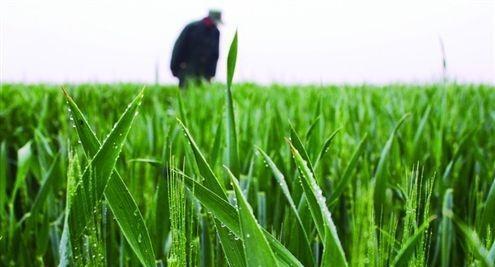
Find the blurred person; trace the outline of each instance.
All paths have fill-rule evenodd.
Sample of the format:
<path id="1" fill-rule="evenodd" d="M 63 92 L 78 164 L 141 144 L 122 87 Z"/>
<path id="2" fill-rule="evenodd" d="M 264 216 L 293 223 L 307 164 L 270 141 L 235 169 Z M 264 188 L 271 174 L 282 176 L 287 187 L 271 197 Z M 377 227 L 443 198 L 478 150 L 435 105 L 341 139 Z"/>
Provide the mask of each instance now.
<path id="1" fill-rule="evenodd" d="M 208 16 L 198 21 L 193 22 L 187 25 L 182 31 L 175 43 L 173 50 L 170 67 L 173 75 L 179 79 L 179 87 L 183 89 L 192 84 L 199 85 L 204 81 L 210 82 L 215 75 L 217 63 L 219 55 L 219 41 L 220 33 L 217 26 L 222 23 L 221 12 L 216 10 L 210 10 Z"/>

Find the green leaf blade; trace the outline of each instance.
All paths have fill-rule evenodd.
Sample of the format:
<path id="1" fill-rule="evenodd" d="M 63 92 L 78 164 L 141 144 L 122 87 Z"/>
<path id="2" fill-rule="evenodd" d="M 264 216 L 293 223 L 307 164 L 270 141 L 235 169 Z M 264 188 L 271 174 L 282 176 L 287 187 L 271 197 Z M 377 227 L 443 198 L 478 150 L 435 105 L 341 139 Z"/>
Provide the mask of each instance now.
<path id="1" fill-rule="evenodd" d="M 184 176 L 184 183 L 188 188 L 207 210 L 211 212 L 220 222 L 222 224 L 238 237 L 241 237 L 241 232 L 236 209 L 228 202 L 196 181 L 179 171 L 175 170 Z M 275 253 L 276 258 L 281 266 L 303 266 L 295 256 L 289 251 L 274 237 L 267 231 L 263 229 L 264 234 L 271 247 Z"/>
<path id="2" fill-rule="evenodd" d="M 306 265 L 311 266 L 315 264 L 312 255 L 312 251 L 305 228 L 295 204 L 291 195 L 286 181 L 284 176 L 281 172 L 277 167 L 271 158 L 259 147 L 258 150 L 271 170 L 285 197 L 286 198 L 290 208 L 296 218 L 299 232 L 303 240 L 299 245 L 304 258 L 303 261 Z"/>
<path id="3" fill-rule="evenodd" d="M 237 31 L 231 44 L 228 56 L 227 63 L 227 80 L 226 101 L 227 105 L 225 119 L 226 117 L 226 137 L 227 149 L 226 164 L 236 177 L 240 175 L 240 166 L 238 154 L 238 148 L 235 119 L 233 99 L 231 90 L 233 77 L 237 58 Z"/>
<path id="4" fill-rule="evenodd" d="M 293 156 L 302 178 L 301 177 L 304 192 L 308 202 L 309 208 L 322 240 L 324 240 L 324 248 L 322 262 L 323 266 L 327 266 L 330 264 L 337 266 L 348 266 L 347 260 L 334 223 L 332 219 L 331 214 L 326 205 L 325 199 L 322 194 L 322 191 L 318 185 L 308 164 L 294 146 L 289 142 Z"/>
<path id="5" fill-rule="evenodd" d="M 155 266 L 155 258 L 149 234 L 143 218 L 133 198 L 119 174 L 112 167 L 113 173 L 108 180 L 104 193 L 110 208 L 124 236 L 141 263 L 145 266 Z M 97 156 L 100 147 L 100 143 L 85 117 L 77 105 L 69 95 L 66 90 L 63 90 L 70 108 L 79 138 L 86 153 L 90 159 Z M 125 112 L 134 118 L 139 102 L 143 96 L 143 89 L 130 105 L 134 106 L 130 108 Z"/>
<path id="6" fill-rule="evenodd" d="M 264 235 L 252 212 L 251 208 L 244 196 L 237 181 L 233 174 L 227 168 L 227 171 L 234 187 L 239 213 L 238 213 L 241 230 L 242 238 L 246 260 L 246 266 L 278 266 L 275 256 Z"/>

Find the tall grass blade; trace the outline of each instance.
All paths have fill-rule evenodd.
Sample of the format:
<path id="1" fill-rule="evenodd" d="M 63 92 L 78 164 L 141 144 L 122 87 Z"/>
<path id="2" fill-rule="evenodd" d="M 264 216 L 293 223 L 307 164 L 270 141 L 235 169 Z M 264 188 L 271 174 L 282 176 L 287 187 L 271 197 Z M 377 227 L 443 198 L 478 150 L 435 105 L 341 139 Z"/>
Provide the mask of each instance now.
<path id="1" fill-rule="evenodd" d="M 238 155 L 238 147 L 236 129 L 234 110 L 233 100 L 232 95 L 232 82 L 235 69 L 236 62 L 237 56 L 237 31 L 230 46 L 229 52 L 227 60 L 227 80 L 226 101 L 227 105 L 226 112 L 226 131 L 227 155 L 226 157 L 227 161 L 227 165 L 236 177 L 240 175 L 240 165 Z"/>
<path id="2" fill-rule="evenodd" d="M 227 63 L 227 89 L 231 89 L 233 78 L 235 71 L 237 57 L 238 41 L 238 35 L 237 31 L 236 31 L 233 39 L 230 46 L 228 54 Z"/>
<path id="3" fill-rule="evenodd" d="M 440 246 L 441 254 L 441 266 L 446 267 L 450 266 L 451 260 L 452 247 L 455 235 L 455 233 L 452 219 L 453 217 L 453 189 L 447 189 L 444 194 L 442 212 L 442 218 L 440 224 L 440 240 L 441 248 Z"/>
<path id="4" fill-rule="evenodd" d="M 241 231 L 246 263 L 247 266 L 278 266 L 278 265 L 273 252 L 268 243 L 255 217 L 254 216 L 250 206 L 244 196 L 240 188 L 237 180 L 227 167 L 226 169 L 234 188 L 237 201 L 239 223 L 241 227 Z"/>
<path id="5" fill-rule="evenodd" d="M 312 266 L 315 264 L 311 253 L 307 253 L 312 251 L 310 243 L 308 239 L 308 235 L 305 230 L 303 222 L 300 217 L 299 213 L 291 195 L 287 184 L 284 176 L 269 156 L 259 147 L 258 150 L 271 170 L 284 195 L 286 199 L 289 204 L 289 207 L 292 211 L 297 221 L 298 229 L 297 234 L 300 234 L 303 242 L 299 244 L 301 251 L 304 257 L 303 262 L 308 266 Z"/>
<path id="6" fill-rule="evenodd" d="M 206 160 L 205 156 L 203 154 L 200 150 L 194 139 L 190 133 L 187 127 L 183 124 L 181 120 L 178 119 L 178 122 L 182 128 L 185 135 L 189 143 L 194 155 L 196 163 L 200 172 L 201 176 L 205 178 L 204 182 L 206 187 L 215 193 L 223 198 L 226 198 L 226 191 L 219 180 Z"/>
<path id="7" fill-rule="evenodd" d="M 236 219 L 237 215 L 236 211 L 229 202 L 224 199 L 201 184 L 189 177 L 182 173 L 184 179 L 184 183 L 194 195 L 201 203 L 204 206 L 213 213 L 218 220 L 222 222 L 223 225 L 227 227 L 233 232 L 238 234 L 240 231 L 239 225 Z"/>
<path id="8" fill-rule="evenodd" d="M 142 264 L 146 266 L 154 266 L 155 262 L 155 257 L 148 231 L 138 207 L 124 182 L 116 170 L 113 170 L 113 174 L 110 177 L 104 193 L 111 210 L 125 238 Z M 79 138 L 84 149 L 89 158 L 95 157 L 99 153 L 100 143 L 80 109 L 64 89 L 65 95 L 70 108 Z M 129 106 L 123 116 L 134 117 L 135 115 L 144 91 L 142 90 Z"/>
<path id="9" fill-rule="evenodd" d="M 178 119 L 179 124 L 182 128 L 192 150 L 193 150 L 194 158 L 201 176 L 205 178 L 204 181 L 205 187 L 224 200 L 227 201 L 226 191 L 221 184 L 209 165 L 186 126 Z M 220 222 L 216 221 L 216 227 L 221 241 L 222 247 L 229 262 L 233 266 L 244 266 L 244 256 L 241 244 L 238 240 L 234 240 L 229 234 L 228 230 L 221 226 Z M 195 189 L 191 189 L 195 194 Z"/>
<path id="10" fill-rule="evenodd" d="M 348 266 L 342 245 L 338 236 L 336 228 L 323 196 L 322 191 L 318 185 L 307 163 L 293 145 L 289 143 L 297 166 L 302 177 L 301 181 L 308 203 L 309 208 L 317 229 L 322 240 L 324 240 L 324 249 L 322 259 L 322 266 L 329 266 L 329 264 L 337 266 Z"/>

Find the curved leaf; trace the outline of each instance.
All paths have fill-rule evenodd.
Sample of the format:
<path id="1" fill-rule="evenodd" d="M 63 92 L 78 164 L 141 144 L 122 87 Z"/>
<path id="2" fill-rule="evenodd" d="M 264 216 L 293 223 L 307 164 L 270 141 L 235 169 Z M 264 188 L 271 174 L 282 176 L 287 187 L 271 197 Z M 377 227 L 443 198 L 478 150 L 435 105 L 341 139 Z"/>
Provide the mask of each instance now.
<path id="1" fill-rule="evenodd" d="M 282 191 L 289 204 L 289 206 L 297 220 L 298 229 L 301 234 L 303 241 L 300 245 L 301 251 L 305 258 L 305 263 L 307 266 L 311 266 L 315 264 L 312 255 L 312 251 L 305 228 L 295 204 L 290 193 L 289 189 L 284 176 L 269 156 L 259 147 L 258 150 L 270 168 Z"/>
<path id="2" fill-rule="evenodd" d="M 108 203 L 123 234 L 127 241 L 138 258 L 144 266 L 155 266 L 155 258 L 148 230 L 144 222 L 144 220 L 138 207 L 124 182 L 116 170 L 112 167 L 113 173 L 108 180 L 104 193 Z M 85 152 L 90 158 L 94 157 L 98 152 L 100 147 L 100 143 L 80 109 L 64 89 L 68 103 L 72 112 L 72 117 L 75 124 L 78 135 Z M 134 117 L 140 102 L 136 100 L 142 98 L 144 89 L 130 105 L 135 105 L 131 110 L 129 105 L 125 115 Z"/>
<path id="3" fill-rule="evenodd" d="M 343 248 L 339 239 L 336 228 L 321 191 L 306 161 L 301 156 L 295 147 L 290 143 L 289 143 L 297 166 L 302 177 L 302 184 L 308 203 L 309 208 L 318 231 L 321 238 L 324 242 L 324 248 L 322 260 L 322 266 L 327 266 L 331 265 L 340 266 L 348 266 Z"/>
<path id="4" fill-rule="evenodd" d="M 227 167 L 226 170 L 231 180 L 236 196 L 238 208 L 238 215 L 245 255 L 247 266 L 278 266 L 278 265 L 273 252 L 268 243 L 256 219 L 253 214 L 250 206 L 244 196 L 235 177 Z"/>

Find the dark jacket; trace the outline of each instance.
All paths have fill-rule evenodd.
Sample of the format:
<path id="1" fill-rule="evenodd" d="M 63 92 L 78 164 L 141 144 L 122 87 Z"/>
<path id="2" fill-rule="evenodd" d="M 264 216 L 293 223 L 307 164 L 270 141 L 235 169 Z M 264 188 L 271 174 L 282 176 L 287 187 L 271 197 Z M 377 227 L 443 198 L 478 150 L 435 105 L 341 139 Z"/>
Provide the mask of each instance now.
<path id="1" fill-rule="evenodd" d="M 211 19 L 207 17 L 202 20 L 191 23 L 184 28 L 174 45 L 170 68 L 174 76 L 182 79 L 187 76 L 210 79 L 215 76 L 217 62 L 219 55 L 219 36 L 220 34 L 218 29 Z"/>

